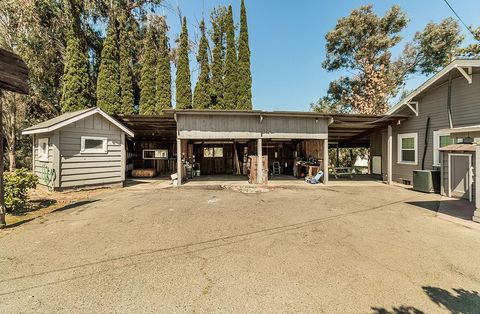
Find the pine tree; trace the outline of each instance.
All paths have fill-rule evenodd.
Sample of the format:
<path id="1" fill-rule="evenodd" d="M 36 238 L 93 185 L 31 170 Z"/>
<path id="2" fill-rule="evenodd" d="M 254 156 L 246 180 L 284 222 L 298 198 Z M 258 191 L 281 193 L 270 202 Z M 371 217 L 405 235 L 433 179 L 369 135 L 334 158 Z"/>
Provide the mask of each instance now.
<path id="1" fill-rule="evenodd" d="M 63 112 L 73 111 L 87 108 L 91 106 L 90 81 L 88 70 L 89 66 L 88 58 L 77 32 L 75 31 L 76 27 L 71 26 L 67 35 L 67 41 L 64 70 L 62 78 L 62 96 L 60 102 L 61 107 Z"/>
<path id="2" fill-rule="evenodd" d="M 101 54 L 101 60 L 97 82 L 96 97 L 97 95 L 97 106 L 109 114 L 121 113 L 120 90 L 119 54 L 118 47 L 118 38 L 115 18 L 111 18 L 110 22 L 107 28 L 107 34 L 103 46 Z"/>
<path id="3" fill-rule="evenodd" d="M 139 113 L 145 115 L 152 115 L 156 113 L 156 101 L 155 97 L 156 91 L 156 77 L 155 73 L 156 65 L 156 45 L 153 27 L 150 25 L 146 31 L 143 48 L 143 59 L 141 71 L 140 86 L 140 94 Z"/>
<path id="4" fill-rule="evenodd" d="M 201 35 L 197 57 L 197 61 L 200 65 L 200 71 L 196 86 L 195 87 L 193 99 L 193 108 L 200 109 L 205 109 L 209 108 L 210 104 L 209 84 L 210 80 L 210 72 L 208 56 L 208 41 L 206 35 L 205 27 L 205 23 L 203 20 L 200 25 Z"/>
<path id="5" fill-rule="evenodd" d="M 248 30 L 246 10 L 244 0 L 241 0 L 241 7 L 240 29 L 239 40 L 238 65 L 238 92 L 237 109 L 245 109 L 252 110 L 252 90 L 251 92 L 252 84 L 251 68 L 250 57 L 250 51 L 248 39 Z"/>
<path id="6" fill-rule="evenodd" d="M 213 45 L 212 54 L 211 74 L 210 89 L 209 87 L 211 98 L 211 108 L 216 109 L 224 109 L 223 95 L 224 91 L 223 80 L 223 74 L 225 58 L 225 38 L 224 34 L 225 30 L 225 23 L 227 12 L 226 7 L 219 7 L 214 9 L 211 15 L 211 22 L 213 30 L 211 37 Z"/>
<path id="7" fill-rule="evenodd" d="M 235 41 L 235 27 L 234 25 L 232 7 L 229 5 L 226 23 L 226 57 L 224 75 L 224 99 L 225 109 L 237 109 L 238 89 L 238 72 L 237 57 Z"/>
<path id="8" fill-rule="evenodd" d="M 179 44 L 179 52 L 177 65 L 176 80 L 176 109 L 192 109 L 192 99 L 191 82 L 189 64 L 189 41 L 188 37 L 187 20 L 184 16 L 182 26 L 182 31 L 180 35 Z"/>
<path id="9" fill-rule="evenodd" d="M 156 96 L 157 110 L 158 112 L 163 109 L 167 109 L 172 107 L 171 82 L 171 72 L 170 55 L 170 51 L 168 43 L 167 30 L 168 30 L 165 19 L 162 18 L 160 26 L 159 41 L 159 45 L 157 65 L 156 90 Z"/>
<path id="10" fill-rule="evenodd" d="M 121 98 L 120 102 L 121 106 L 120 112 L 124 114 L 133 114 L 134 112 L 135 99 L 134 94 L 134 85 L 133 66 L 134 60 L 133 55 L 135 50 L 131 32 L 131 18 L 127 18 L 124 13 L 118 18 L 119 36 L 119 68 L 120 94 Z"/>

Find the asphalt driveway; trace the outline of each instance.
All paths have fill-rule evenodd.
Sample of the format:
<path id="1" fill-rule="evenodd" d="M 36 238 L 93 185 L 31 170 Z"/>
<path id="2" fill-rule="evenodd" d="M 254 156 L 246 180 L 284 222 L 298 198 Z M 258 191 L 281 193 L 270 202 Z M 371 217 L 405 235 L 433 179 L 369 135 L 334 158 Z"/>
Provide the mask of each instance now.
<path id="1" fill-rule="evenodd" d="M 435 211 L 439 204 L 439 196 L 421 194 L 397 187 L 378 184 L 374 186 L 279 189 L 257 193 L 243 193 L 252 191 L 191 189 L 125 189 L 82 202 L 20 226 L 0 239 L 0 312 L 291 312 L 360 313 L 479 313 L 480 303 L 480 231 L 438 218 Z"/>

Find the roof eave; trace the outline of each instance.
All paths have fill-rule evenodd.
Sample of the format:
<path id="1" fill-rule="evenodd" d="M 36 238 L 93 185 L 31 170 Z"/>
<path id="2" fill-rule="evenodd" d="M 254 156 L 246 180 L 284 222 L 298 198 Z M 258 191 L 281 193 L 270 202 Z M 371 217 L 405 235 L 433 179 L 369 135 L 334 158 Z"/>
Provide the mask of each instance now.
<path id="1" fill-rule="evenodd" d="M 480 60 L 457 59 L 453 61 L 426 81 L 416 89 L 395 105 L 389 109 L 386 113 L 387 116 L 393 114 L 406 105 L 414 98 L 420 94 L 434 83 L 439 79 L 452 70 L 459 67 L 480 67 Z"/>
<path id="2" fill-rule="evenodd" d="M 134 137 L 134 132 L 109 115 L 99 108 L 92 108 L 92 110 L 89 110 L 75 116 L 69 118 L 63 121 L 60 121 L 51 126 L 43 128 L 28 128 L 22 131 L 22 135 L 27 135 L 47 133 L 52 132 L 65 126 L 75 122 L 83 119 L 97 113 L 101 115 L 110 122 L 126 133 L 129 137 Z"/>

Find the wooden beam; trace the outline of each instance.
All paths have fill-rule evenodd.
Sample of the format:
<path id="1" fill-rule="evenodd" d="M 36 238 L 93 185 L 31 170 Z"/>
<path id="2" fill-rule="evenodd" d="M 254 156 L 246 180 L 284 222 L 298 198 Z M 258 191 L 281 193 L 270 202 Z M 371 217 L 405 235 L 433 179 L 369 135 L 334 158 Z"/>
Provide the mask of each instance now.
<path id="1" fill-rule="evenodd" d="M 472 84 L 472 75 L 467 73 L 462 67 L 457 67 L 457 68 L 462 75 L 467 79 L 468 83 L 468 84 Z M 471 70 L 468 71 L 471 72 Z"/>
<path id="2" fill-rule="evenodd" d="M 326 184 L 328 184 L 329 176 L 328 169 L 329 163 L 329 159 L 328 148 L 329 148 L 328 144 L 328 140 L 324 140 L 323 144 L 323 159 L 324 165 L 323 169 L 324 173 L 324 179 L 323 183 Z"/>
<path id="3" fill-rule="evenodd" d="M 262 139 L 260 138 L 258 139 L 257 140 L 257 184 L 263 184 L 263 160 L 262 143 Z"/>

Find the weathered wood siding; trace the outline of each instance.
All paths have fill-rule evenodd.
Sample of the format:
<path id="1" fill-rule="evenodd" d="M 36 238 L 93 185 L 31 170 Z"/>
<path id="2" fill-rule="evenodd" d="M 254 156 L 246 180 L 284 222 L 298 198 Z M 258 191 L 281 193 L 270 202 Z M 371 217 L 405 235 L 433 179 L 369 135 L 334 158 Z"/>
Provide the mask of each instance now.
<path id="1" fill-rule="evenodd" d="M 52 138 L 53 138 L 53 133 L 47 133 L 43 134 L 38 134 L 34 136 L 33 143 L 33 173 L 38 176 L 40 185 L 45 185 L 49 184 L 51 186 L 51 182 L 46 182 L 45 179 L 46 178 L 45 173 L 47 170 L 50 171 L 54 168 L 54 158 Z M 39 148 L 38 144 L 40 139 L 44 138 L 49 138 L 48 153 L 48 161 L 43 161 L 39 160 L 38 155 Z"/>
<path id="2" fill-rule="evenodd" d="M 110 184 L 124 182 L 124 162 L 125 158 L 124 139 L 124 133 L 114 125 L 100 115 L 97 114 L 78 121 L 59 130 L 59 134 L 60 160 L 61 160 L 60 171 L 60 188 L 67 188 L 88 185 Z M 106 137 L 108 145 L 107 153 L 99 153 L 91 154 L 81 153 L 81 136 L 87 136 Z"/>
<path id="3" fill-rule="evenodd" d="M 261 126 L 259 117 L 253 116 L 237 115 L 179 115 L 177 118 L 177 123 L 178 137 L 182 139 L 253 139 L 261 137 Z"/>
<path id="4" fill-rule="evenodd" d="M 419 101 L 419 113 L 418 117 L 413 114 L 411 110 L 405 107 L 402 111 L 397 113 L 411 115 L 410 118 L 398 125 L 393 127 L 393 154 L 392 176 L 393 180 L 400 182 L 404 180 L 412 181 L 413 170 L 421 169 L 422 163 L 422 158 L 425 147 L 425 138 L 427 135 L 427 144 L 425 159 L 425 169 L 433 169 L 433 132 L 440 129 L 449 128 L 447 109 L 447 92 L 448 84 L 445 83 L 427 92 Z M 480 75 L 473 75 L 473 80 L 472 84 L 468 84 L 467 80 L 463 77 L 455 78 L 452 83 L 452 111 L 453 127 L 459 127 L 480 124 Z M 404 133 L 418 133 L 418 138 L 417 165 L 399 164 L 397 151 L 398 145 L 398 134 Z M 430 117 L 430 124 L 428 134 L 426 134 L 427 117 Z M 386 154 L 382 155 L 382 164 L 386 164 Z M 384 136 L 383 145 L 386 149 L 387 143 L 387 137 Z"/>
<path id="5" fill-rule="evenodd" d="M 178 137 L 182 139 L 256 139 L 260 138 L 271 139 L 323 139 L 327 138 L 328 128 L 328 118 L 300 117 L 272 116 L 264 115 L 261 120 L 260 115 L 193 115 L 183 114 L 177 116 L 177 125 Z"/>
<path id="6" fill-rule="evenodd" d="M 262 137 L 268 139 L 279 139 L 283 138 L 294 139 L 328 139 L 328 119 L 324 118 L 316 119 L 312 117 L 294 117 L 272 116 L 266 116 L 262 122 Z"/>

